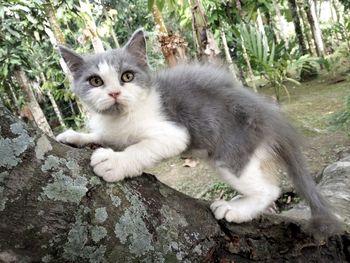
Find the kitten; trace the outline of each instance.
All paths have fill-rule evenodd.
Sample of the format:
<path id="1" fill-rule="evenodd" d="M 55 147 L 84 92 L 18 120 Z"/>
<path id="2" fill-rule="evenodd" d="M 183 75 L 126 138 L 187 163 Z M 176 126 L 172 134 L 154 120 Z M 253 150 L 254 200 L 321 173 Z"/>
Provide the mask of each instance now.
<path id="1" fill-rule="evenodd" d="M 238 223 L 250 221 L 264 211 L 280 194 L 279 182 L 275 175 L 275 166 L 282 163 L 286 166 L 297 190 L 310 203 L 315 226 L 325 231 L 332 231 L 338 221 L 331 212 L 327 203 L 318 192 L 312 179 L 308 174 L 297 136 L 295 132 L 277 106 L 252 92 L 237 86 L 226 69 L 212 65 L 200 64 L 180 65 L 151 74 L 147 60 L 145 39 L 143 30 L 137 30 L 123 48 L 92 55 L 81 56 L 64 47 L 60 47 L 60 52 L 67 63 L 74 77 L 74 91 L 88 107 L 91 114 L 89 122 L 90 133 L 82 133 L 69 130 L 57 136 L 58 141 L 81 146 L 90 143 L 100 144 L 106 147 L 95 150 L 91 158 L 91 165 L 96 174 L 109 182 L 113 182 L 140 175 L 144 169 L 153 166 L 159 161 L 179 154 L 189 148 L 206 150 L 211 161 L 222 179 L 244 196 L 230 201 L 219 200 L 212 203 L 211 208 L 216 218 Z"/>

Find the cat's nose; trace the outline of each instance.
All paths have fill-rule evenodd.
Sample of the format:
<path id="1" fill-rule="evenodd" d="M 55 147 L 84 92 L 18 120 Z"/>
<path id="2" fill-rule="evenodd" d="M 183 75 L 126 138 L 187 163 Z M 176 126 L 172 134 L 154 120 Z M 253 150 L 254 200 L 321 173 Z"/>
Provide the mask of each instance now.
<path id="1" fill-rule="evenodd" d="M 120 95 L 120 92 L 112 92 L 108 93 L 108 95 L 115 99 Z"/>

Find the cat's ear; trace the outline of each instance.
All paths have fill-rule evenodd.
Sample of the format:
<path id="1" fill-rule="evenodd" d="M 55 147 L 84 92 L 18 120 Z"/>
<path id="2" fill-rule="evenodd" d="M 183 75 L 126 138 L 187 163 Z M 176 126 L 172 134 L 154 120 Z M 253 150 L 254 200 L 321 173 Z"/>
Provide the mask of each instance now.
<path id="1" fill-rule="evenodd" d="M 73 73 L 77 72 L 84 62 L 84 61 L 83 57 L 71 50 L 63 46 L 59 45 L 59 50 L 63 58 L 71 72 Z"/>
<path id="2" fill-rule="evenodd" d="M 129 53 L 138 58 L 141 63 L 145 65 L 148 65 L 147 61 L 146 46 L 145 34 L 143 29 L 142 28 L 135 31 L 127 43 L 125 44 L 124 49 L 126 49 Z"/>

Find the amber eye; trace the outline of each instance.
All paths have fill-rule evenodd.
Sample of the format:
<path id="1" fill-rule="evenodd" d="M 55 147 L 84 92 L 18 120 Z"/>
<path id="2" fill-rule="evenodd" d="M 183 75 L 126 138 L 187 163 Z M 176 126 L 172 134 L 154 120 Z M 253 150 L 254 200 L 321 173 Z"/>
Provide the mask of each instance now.
<path id="1" fill-rule="evenodd" d="M 91 76 L 88 80 L 90 85 L 94 87 L 98 87 L 103 85 L 104 83 L 102 79 L 98 76 Z"/>
<path id="2" fill-rule="evenodd" d="M 134 78 L 134 73 L 130 71 L 128 71 L 124 72 L 121 76 L 121 80 L 124 82 L 131 82 Z"/>

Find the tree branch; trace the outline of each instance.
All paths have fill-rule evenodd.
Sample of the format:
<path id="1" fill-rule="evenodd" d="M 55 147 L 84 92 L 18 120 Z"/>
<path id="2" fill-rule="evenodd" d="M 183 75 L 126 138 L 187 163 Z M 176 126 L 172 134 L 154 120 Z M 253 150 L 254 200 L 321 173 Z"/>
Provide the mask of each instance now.
<path id="1" fill-rule="evenodd" d="M 0 262 L 144 262 L 231 262 L 247 262 L 251 260 L 271 262 L 325 260 L 329 262 L 349 260 L 350 238 L 348 233 L 330 238 L 325 242 L 318 242 L 304 231 L 306 221 L 277 215 L 265 215 L 249 223 L 241 224 L 230 224 L 214 219 L 206 202 L 194 199 L 176 191 L 159 182 L 153 175 L 144 174 L 139 177 L 112 184 L 103 182 L 93 174 L 89 166 L 90 150 L 74 148 L 60 144 L 35 129 L 25 125 L 0 105 Z"/>

